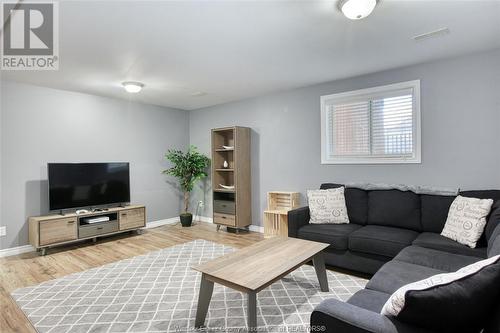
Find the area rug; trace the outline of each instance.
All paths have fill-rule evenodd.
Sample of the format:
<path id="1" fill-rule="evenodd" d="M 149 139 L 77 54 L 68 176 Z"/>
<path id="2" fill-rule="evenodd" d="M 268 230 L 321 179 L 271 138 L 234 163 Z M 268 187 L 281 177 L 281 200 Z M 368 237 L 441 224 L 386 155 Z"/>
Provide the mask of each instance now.
<path id="1" fill-rule="evenodd" d="M 11 295 L 39 333 L 82 332 L 194 332 L 194 322 L 201 274 L 191 270 L 190 266 L 204 262 L 235 250 L 230 247 L 203 240 L 202 239 L 152 252 L 25 288 L 15 290 Z M 331 298 L 345 300 L 365 286 L 366 280 L 349 275 L 328 271 L 330 292 L 321 292 L 313 266 L 305 265 L 257 294 L 257 312 L 259 329 L 264 332 L 299 332 L 308 329 L 310 315 L 314 307 L 324 299 Z M 215 284 L 213 295 L 206 321 L 208 329 L 219 332 L 231 332 L 246 331 L 246 297 L 240 292 Z"/>

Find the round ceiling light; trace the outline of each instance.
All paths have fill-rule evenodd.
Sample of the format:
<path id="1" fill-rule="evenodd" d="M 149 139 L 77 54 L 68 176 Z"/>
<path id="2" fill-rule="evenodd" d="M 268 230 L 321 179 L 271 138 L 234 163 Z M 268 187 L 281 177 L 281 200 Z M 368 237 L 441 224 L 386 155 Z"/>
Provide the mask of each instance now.
<path id="1" fill-rule="evenodd" d="M 362 19 L 366 17 L 371 14 L 377 4 L 377 0 L 340 0 L 339 5 L 340 9 L 346 17 L 353 20 L 357 20 Z"/>
<path id="2" fill-rule="evenodd" d="M 123 82 L 122 85 L 127 92 L 130 93 L 137 93 L 141 91 L 144 86 L 144 84 L 140 82 L 128 81 L 127 82 Z"/>

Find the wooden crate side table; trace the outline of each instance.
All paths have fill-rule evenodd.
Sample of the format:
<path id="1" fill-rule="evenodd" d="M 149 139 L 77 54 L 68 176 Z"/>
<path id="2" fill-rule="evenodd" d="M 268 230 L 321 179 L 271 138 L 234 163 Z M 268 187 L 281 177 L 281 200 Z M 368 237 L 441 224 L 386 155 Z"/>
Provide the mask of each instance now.
<path id="1" fill-rule="evenodd" d="M 264 211 L 263 217 L 264 225 L 264 233 L 265 237 L 270 237 L 279 236 L 288 237 L 288 211 L 299 207 L 300 203 L 300 198 L 298 192 L 273 191 L 268 193 L 268 209 Z"/>

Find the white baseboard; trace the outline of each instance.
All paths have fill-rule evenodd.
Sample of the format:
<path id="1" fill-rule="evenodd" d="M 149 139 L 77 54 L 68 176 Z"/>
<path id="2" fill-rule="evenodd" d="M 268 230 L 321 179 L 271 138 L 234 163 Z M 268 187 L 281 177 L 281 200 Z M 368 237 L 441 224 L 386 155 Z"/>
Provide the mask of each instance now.
<path id="1" fill-rule="evenodd" d="M 36 250 L 30 245 L 24 245 L 22 246 L 21 246 L 10 248 L 0 250 L 0 258 L 9 256 L 21 254 L 34 251 Z"/>
<path id="2" fill-rule="evenodd" d="M 249 230 L 255 232 L 264 233 L 264 228 L 263 226 L 251 225 L 249 226 Z"/>
<path id="3" fill-rule="evenodd" d="M 32 245 L 24 245 L 21 246 L 10 248 L 0 250 L 0 258 L 35 251 Z M 147 221 L 145 229 L 154 228 L 166 225 L 177 223 L 179 222 L 179 217 L 175 217 L 171 218 L 154 221 L 148 222 Z M 198 216 L 195 220 L 200 222 L 209 223 L 213 223 L 213 218 L 204 216 Z M 262 226 L 250 225 L 249 228 L 250 231 L 262 233 L 264 232 L 264 228 Z"/>
<path id="4" fill-rule="evenodd" d="M 154 221 L 148 222 L 147 221 L 146 225 L 144 229 L 154 228 L 165 225 L 172 224 L 179 222 L 179 217 L 173 217 L 175 218 L 171 218 Z"/>

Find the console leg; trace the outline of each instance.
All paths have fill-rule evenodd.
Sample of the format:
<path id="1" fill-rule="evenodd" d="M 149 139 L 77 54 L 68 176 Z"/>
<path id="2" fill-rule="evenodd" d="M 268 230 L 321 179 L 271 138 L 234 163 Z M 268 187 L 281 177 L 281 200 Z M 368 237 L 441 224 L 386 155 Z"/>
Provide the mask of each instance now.
<path id="1" fill-rule="evenodd" d="M 41 256 L 45 256 L 46 254 L 46 248 L 42 248 L 41 251 Z"/>
<path id="2" fill-rule="evenodd" d="M 143 230 L 141 229 L 137 229 L 136 232 L 137 235 L 141 235 L 143 232 Z"/>
<path id="3" fill-rule="evenodd" d="M 239 228 L 236 229 L 236 234 L 239 234 Z"/>
<path id="4" fill-rule="evenodd" d="M 216 230 L 219 231 L 221 227 L 220 225 L 217 225 Z"/>
<path id="5" fill-rule="evenodd" d="M 93 237 L 95 238 L 92 238 L 92 242 L 95 243 L 97 242 L 97 237 Z"/>

